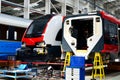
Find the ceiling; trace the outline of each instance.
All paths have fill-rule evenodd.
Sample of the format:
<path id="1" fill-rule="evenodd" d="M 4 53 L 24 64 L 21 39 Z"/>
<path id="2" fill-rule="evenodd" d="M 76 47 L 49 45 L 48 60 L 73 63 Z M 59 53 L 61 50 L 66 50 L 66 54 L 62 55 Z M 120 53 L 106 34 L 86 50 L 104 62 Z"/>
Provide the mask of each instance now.
<path id="1" fill-rule="evenodd" d="M 15 16 L 23 17 L 23 15 L 24 13 L 23 13 L 24 11 L 23 11 L 23 7 L 24 7 L 24 0 L 2 0 L 2 2 L 1 3 L 3 3 L 1 4 L 1 11 L 2 13 L 9 14 L 9 15 L 14 15 Z M 35 18 L 37 16 L 41 15 L 42 12 L 36 10 L 35 9 L 37 9 L 37 7 L 43 7 L 44 6 L 44 2 L 42 0 L 40 1 L 40 0 L 30 0 L 30 3 L 31 5 L 30 6 L 31 6 L 30 14 L 31 13 L 30 16 L 31 18 Z M 37 6 L 33 4 L 39 3 L 40 5 L 38 5 Z M 41 4 L 43 4 L 41 5 Z M 39 1 L 39 2 L 38 2 Z M 39 2 L 40 2 L 40 3 Z M 33 8 L 33 9 L 32 9 Z"/>
<path id="2" fill-rule="evenodd" d="M 2 3 L 1 12 L 7 14 L 17 16 L 23 17 L 23 10 L 24 0 L 2 0 Z M 94 4 L 103 8 L 112 14 L 119 18 L 120 18 L 120 0 L 87 0 L 85 1 L 90 1 Z M 33 19 L 42 15 L 45 14 L 45 0 L 30 0 L 30 10 L 31 8 L 30 13 L 30 18 Z M 52 6 L 51 11 L 51 12 L 53 11 L 54 13 L 55 9 L 53 8 L 55 7 L 60 13 L 61 11 L 61 4 L 56 0 L 51 0 L 52 4 L 54 5 L 54 7 Z M 67 14 L 71 14 L 73 11 L 74 10 L 70 8 L 72 7 L 67 6 Z M 93 4 L 92 6 L 94 6 Z"/>

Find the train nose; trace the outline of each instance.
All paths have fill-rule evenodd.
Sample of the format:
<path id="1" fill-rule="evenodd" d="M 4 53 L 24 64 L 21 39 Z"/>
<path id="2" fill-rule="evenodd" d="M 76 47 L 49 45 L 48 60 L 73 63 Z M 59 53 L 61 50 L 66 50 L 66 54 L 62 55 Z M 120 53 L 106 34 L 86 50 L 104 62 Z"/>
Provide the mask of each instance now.
<path id="1" fill-rule="evenodd" d="M 25 46 L 34 46 L 36 42 L 35 41 L 31 39 L 26 39 L 28 40 L 24 40 L 23 43 Z"/>

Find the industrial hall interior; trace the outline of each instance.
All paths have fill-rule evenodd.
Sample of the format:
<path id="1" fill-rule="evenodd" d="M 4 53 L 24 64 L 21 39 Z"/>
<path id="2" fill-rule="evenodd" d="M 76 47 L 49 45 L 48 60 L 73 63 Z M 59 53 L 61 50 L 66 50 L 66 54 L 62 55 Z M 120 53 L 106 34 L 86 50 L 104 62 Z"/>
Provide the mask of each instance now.
<path id="1" fill-rule="evenodd" d="M 0 80 L 120 80 L 120 0 L 0 0 Z"/>

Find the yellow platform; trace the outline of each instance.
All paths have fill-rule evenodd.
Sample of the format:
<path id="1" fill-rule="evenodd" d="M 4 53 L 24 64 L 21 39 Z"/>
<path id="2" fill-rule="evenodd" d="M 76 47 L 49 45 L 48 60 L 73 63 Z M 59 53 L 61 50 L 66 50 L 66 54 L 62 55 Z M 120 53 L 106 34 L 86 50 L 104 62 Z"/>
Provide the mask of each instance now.
<path id="1" fill-rule="evenodd" d="M 69 66 L 70 64 L 70 58 L 72 54 L 71 52 L 67 52 L 65 58 L 63 70 L 64 73 L 66 66 Z"/>
<path id="2" fill-rule="evenodd" d="M 103 63 L 102 58 L 99 52 L 96 52 L 94 58 L 93 68 L 92 73 L 92 78 L 99 77 L 100 77 L 100 80 L 103 80 L 101 79 L 105 78 L 104 66 Z"/>

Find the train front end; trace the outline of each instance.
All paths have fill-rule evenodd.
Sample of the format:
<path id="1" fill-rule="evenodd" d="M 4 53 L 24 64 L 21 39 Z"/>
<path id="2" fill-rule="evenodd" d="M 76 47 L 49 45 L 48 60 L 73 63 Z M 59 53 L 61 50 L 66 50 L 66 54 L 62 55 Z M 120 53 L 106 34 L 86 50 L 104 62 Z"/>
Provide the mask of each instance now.
<path id="1" fill-rule="evenodd" d="M 76 56 L 82 56 L 86 58 L 87 59 L 91 57 L 91 55 L 93 59 L 95 52 L 97 52 L 104 53 L 105 57 L 108 56 L 108 57 L 114 59 L 112 58 L 118 57 L 119 53 L 119 44 L 120 46 L 119 40 L 118 27 L 120 24 L 120 20 L 119 20 L 112 16 L 108 14 L 103 11 L 99 11 L 97 12 L 85 14 L 82 14 L 70 16 L 66 17 L 63 24 L 63 38 L 62 43 L 64 51 L 69 52 L 69 51 L 73 52 Z"/>
<path id="2" fill-rule="evenodd" d="M 35 61 L 37 59 L 38 60 L 45 57 L 41 56 L 43 57 L 37 57 L 45 54 L 47 54 L 48 51 L 47 50 L 50 46 L 51 48 L 54 47 L 58 49 L 58 46 L 60 50 L 61 40 L 62 39 L 58 39 L 62 36 L 61 35 L 63 17 L 58 15 L 46 15 L 44 16 L 43 16 L 39 18 L 34 20 L 28 28 L 24 34 L 22 40 L 22 46 L 20 50 L 18 50 L 18 55 L 20 59 L 25 59 L 26 57 L 24 58 L 21 57 L 27 56 L 27 58 L 29 58 L 30 59 L 32 55 L 32 57 Z"/>
<path id="3" fill-rule="evenodd" d="M 103 35 L 103 31 L 102 27 L 103 29 L 102 21 L 101 17 L 95 13 L 93 14 L 83 14 L 77 15 L 73 16 L 75 15 L 66 18 L 63 25 L 64 25 L 63 38 L 62 42 L 63 48 L 66 51 L 71 51 L 77 56 L 82 56 L 86 58 L 87 59 L 89 58 L 87 57 L 91 54 L 90 53 L 94 52 L 98 52 L 102 50 L 103 48 L 104 42 Z"/>

